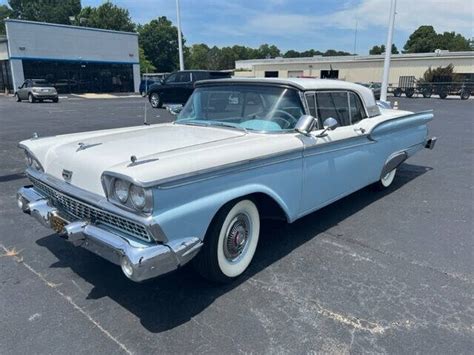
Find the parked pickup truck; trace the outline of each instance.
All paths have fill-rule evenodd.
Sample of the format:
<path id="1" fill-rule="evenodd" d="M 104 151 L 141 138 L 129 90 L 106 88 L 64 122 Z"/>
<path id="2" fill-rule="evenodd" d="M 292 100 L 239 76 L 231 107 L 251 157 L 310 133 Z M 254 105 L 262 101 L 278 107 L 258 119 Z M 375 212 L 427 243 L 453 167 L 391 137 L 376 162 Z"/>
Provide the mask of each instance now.
<path id="1" fill-rule="evenodd" d="M 231 72 L 227 71 L 216 71 L 194 70 L 186 70 L 172 73 L 164 79 L 152 85 L 148 90 L 148 96 L 150 103 L 153 108 L 161 108 L 165 104 L 185 104 L 188 99 L 194 91 L 194 85 L 196 81 L 203 80 L 231 78 Z"/>
<path id="2" fill-rule="evenodd" d="M 20 209 L 63 236 L 74 245 L 83 247 L 121 267 L 125 276 L 135 281 L 142 281 L 176 270 L 191 261 L 203 276 L 214 281 L 229 282 L 243 274 L 254 257 L 260 234 L 260 220 L 264 218 L 280 218 L 290 223 L 370 184 L 386 189 L 390 187 L 401 164 L 423 148 L 433 148 L 437 138 L 429 137 L 427 124 L 434 118 L 431 111 L 416 113 L 379 107 L 370 88 L 342 81 L 310 79 L 265 79 L 232 79 L 200 81 L 174 123 L 129 127 L 48 137 L 34 137 L 20 143 L 26 158 L 29 185 L 18 190 L 17 201 Z"/>

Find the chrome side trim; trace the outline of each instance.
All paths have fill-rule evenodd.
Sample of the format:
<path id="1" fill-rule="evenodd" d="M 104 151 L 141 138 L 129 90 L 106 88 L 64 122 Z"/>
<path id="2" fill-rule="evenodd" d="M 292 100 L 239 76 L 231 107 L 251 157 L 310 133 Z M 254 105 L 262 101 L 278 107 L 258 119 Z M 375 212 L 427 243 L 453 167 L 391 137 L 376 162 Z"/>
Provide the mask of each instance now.
<path id="1" fill-rule="evenodd" d="M 329 142 L 324 143 L 319 145 L 315 145 L 305 149 L 304 157 L 308 157 L 323 154 L 329 153 L 333 152 L 352 148 L 356 147 L 375 143 L 375 141 L 370 141 L 367 139 L 367 135 L 361 135 L 359 136 L 351 137 L 340 140 Z M 362 142 L 350 145 L 344 145 L 344 146 L 328 150 L 323 150 L 324 148 L 333 146 L 347 143 L 351 141 L 357 141 L 362 139 L 366 139 Z"/>
<path id="2" fill-rule="evenodd" d="M 261 157 L 240 161 L 206 169 L 199 170 L 194 172 L 175 176 L 168 178 L 146 182 L 136 180 L 122 174 L 110 171 L 106 171 L 102 174 L 128 180 L 139 186 L 146 187 L 155 187 L 159 189 L 169 189 L 193 183 L 211 179 L 229 174 L 281 163 L 302 158 L 303 145 L 302 147 L 293 150 L 271 154 Z"/>

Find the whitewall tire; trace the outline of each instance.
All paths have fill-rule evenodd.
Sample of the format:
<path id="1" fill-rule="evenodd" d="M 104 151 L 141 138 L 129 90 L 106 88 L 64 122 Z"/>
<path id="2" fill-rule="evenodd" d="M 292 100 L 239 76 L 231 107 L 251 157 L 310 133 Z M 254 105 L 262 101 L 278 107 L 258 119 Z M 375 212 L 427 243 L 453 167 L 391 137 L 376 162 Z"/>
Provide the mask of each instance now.
<path id="1" fill-rule="evenodd" d="M 380 182 L 379 182 L 382 188 L 388 188 L 393 182 L 396 174 L 396 170 L 398 169 L 395 168 L 380 179 Z"/>
<path id="2" fill-rule="evenodd" d="M 224 206 L 218 213 L 214 219 L 206 235 L 202 249 L 195 259 L 195 265 L 199 273 L 209 280 L 220 282 L 230 282 L 245 272 L 253 259 L 258 243 L 260 231 L 260 217 L 257 207 L 254 202 L 248 199 L 244 199 L 239 201 L 234 201 Z"/>

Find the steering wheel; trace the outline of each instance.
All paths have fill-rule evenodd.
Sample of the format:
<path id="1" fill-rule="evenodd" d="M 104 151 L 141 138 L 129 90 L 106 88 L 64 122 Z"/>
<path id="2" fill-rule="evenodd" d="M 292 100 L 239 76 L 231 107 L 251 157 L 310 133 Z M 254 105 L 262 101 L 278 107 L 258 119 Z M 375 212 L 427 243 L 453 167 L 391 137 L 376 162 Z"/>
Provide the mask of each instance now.
<path id="1" fill-rule="evenodd" d="M 275 116 L 277 117 L 272 117 L 271 120 L 274 121 L 279 124 L 282 129 L 286 129 L 297 123 L 298 120 L 292 115 L 284 110 L 277 109 L 273 112 L 274 116 L 276 113 L 281 114 L 285 117 L 281 117 Z M 282 124 L 278 123 L 282 122 Z"/>

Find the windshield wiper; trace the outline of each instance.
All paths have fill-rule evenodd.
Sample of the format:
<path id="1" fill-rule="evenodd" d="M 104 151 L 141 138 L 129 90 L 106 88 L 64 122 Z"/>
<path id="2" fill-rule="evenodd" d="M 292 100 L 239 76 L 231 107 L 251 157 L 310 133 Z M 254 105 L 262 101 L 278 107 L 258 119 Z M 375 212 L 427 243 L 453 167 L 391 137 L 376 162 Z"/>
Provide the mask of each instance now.
<path id="1" fill-rule="evenodd" d="M 187 120 L 184 120 L 180 121 L 175 121 L 175 123 L 180 124 L 189 125 L 200 126 L 204 126 L 208 127 L 211 126 L 224 127 L 238 130 L 243 131 L 247 133 L 249 131 L 248 130 L 242 127 L 236 125 L 218 121 L 209 121 Z"/>
<path id="2" fill-rule="evenodd" d="M 235 129 L 246 132 L 246 133 L 248 132 L 246 128 L 232 124 L 227 123 L 218 121 L 216 122 L 212 122 L 208 125 L 213 126 L 227 127 L 230 128 Z"/>

